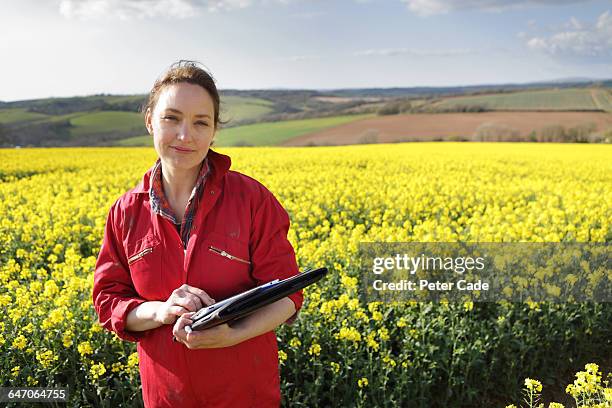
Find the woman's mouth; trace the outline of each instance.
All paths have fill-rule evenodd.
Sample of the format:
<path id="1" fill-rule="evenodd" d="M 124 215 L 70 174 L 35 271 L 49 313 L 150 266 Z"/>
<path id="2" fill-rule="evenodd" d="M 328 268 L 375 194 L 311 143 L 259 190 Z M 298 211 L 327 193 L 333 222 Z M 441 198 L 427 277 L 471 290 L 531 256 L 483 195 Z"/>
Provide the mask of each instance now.
<path id="1" fill-rule="evenodd" d="M 180 153 L 190 153 L 195 151 L 195 150 L 183 147 L 177 146 L 171 146 L 169 147 Z"/>

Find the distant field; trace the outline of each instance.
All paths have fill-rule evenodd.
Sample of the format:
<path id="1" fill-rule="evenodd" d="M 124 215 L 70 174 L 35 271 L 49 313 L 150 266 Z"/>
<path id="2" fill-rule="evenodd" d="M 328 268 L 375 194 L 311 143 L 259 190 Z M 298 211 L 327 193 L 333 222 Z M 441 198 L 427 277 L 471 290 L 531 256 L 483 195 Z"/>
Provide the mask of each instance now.
<path id="1" fill-rule="evenodd" d="M 427 114 L 410 114 L 375 117 L 323 130 L 287 140 L 281 144 L 289 146 L 322 145 L 342 145 L 360 143 L 381 143 L 405 141 L 416 141 L 451 140 L 455 138 L 471 138 L 480 126 L 494 126 L 515 131 L 522 137 L 526 137 L 532 132 L 539 132 L 547 127 L 560 126 L 567 128 L 592 124 L 598 132 L 612 129 L 612 114 L 601 112 L 485 112 L 483 113 L 449 113 Z"/>
<path id="2" fill-rule="evenodd" d="M 70 119 L 71 124 L 75 127 L 70 130 L 72 137 L 88 136 L 94 134 L 114 132 L 123 132 L 141 128 L 145 134 L 144 121 L 142 114 L 134 112 L 114 111 L 102 111 L 82 114 Z M 222 113 L 224 108 L 227 110 L 224 120 L 228 118 L 234 120 L 253 119 L 272 111 L 271 102 L 260 99 L 229 96 L 225 98 L 222 107 Z"/>
<path id="3" fill-rule="evenodd" d="M 225 129 L 221 131 L 217 137 L 217 146 L 231 146 L 245 144 L 256 146 L 267 145 L 277 145 L 289 139 L 310 133 L 371 117 L 373 115 L 354 115 L 352 116 L 343 116 L 289 121 L 266 123 L 262 123 Z"/>
<path id="4" fill-rule="evenodd" d="M 73 127 L 70 129 L 71 137 L 78 137 L 104 133 L 128 131 L 134 129 L 141 128 L 145 131 L 143 118 L 141 114 L 133 112 L 113 111 L 102 111 L 81 115 L 70 120 Z"/>
<path id="5" fill-rule="evenodd" d="M 100 98 L 110 104 L 122 103 L 129 102 L 138 102 L 142 103 L 145 99 L 145 95 L 112 95 L 107 96 L 104 96 Z"/>
<path id="6" fill-rule="evenodd" d="M 273 111 L 273 102 L 258 98 L 235 96 L 222 96 L 221 112 L 222 120 L 229 119 L 233 121 L 238 121 L 248 119 L 255 119 Z M 144 102 L 145 95 L 128 95 L 124 96 L 107 96 L 102 98 L 108 103 L 113 104 L 131 102 Z"/>
<path id="7" fill-rule="evenodd" d="M 378 96 L 378 90 L 327 94 L 308 91 L 228 91 L 222 98 L 220 117 L 225 124 L 217 136 L 216 145 L 221 146 L 245 146 L 361 143 L 424 140 L 443 140 L 471 137 L 477 127 L 480 135 L 484 132 L 480 125 L 487 125 L 486 131 L 490 134 L 498 131 L 525 134 L 534 139 L 533 132 L 544 127 L 572 127 L 568 132 L 577 132 L 576 125 L 598 139 L 603 133 L 592 133 L 593 126 L 603 132 L 610 128 L 609 119 L 612 115 L 612 87 L 604 88 L 600 82 L 584 88 L 555 86 L 547 89 L 525 88 L 516 92 L 513 88 L 480 89 L 496 93 L 469 96 L 456 89 L 440 90 L 430 93 L 400 93 L 390 90 Z M 4 146 L 35 146 L 98 145 L 151 146 L 151 140 L 146 131 L 142 115 L 137 111 L 145 100 L 146 95 L 94 95 L 86 97 L 50 98 L 0 104 L 0 142 Z M 393 108 L 396 103 L 400 112 L 414 112 L 410 115 L 375 116 L 383 108 Z M 309 117 L 310 119 L 272 122 L 281 117 Z M 388 98 L 401 98 L 401 95 L 414 95 L 414 99 L 396 101 Z M 480 114 L 475 107 L 482 107 L 490 111 Z M 457 112 L 457 116 L 450 115 L 446 111 Z M 393 113 L 388 109 L 379 113 Z M 612 85 L 612 81 L 603 84 Z"/>
<path id="8" fill-rule="evenodd" d="M 153 146 L 152 139 L 151 135 L 145 135 L 132 137 L 120 140 L 115 142 L 114 145 L 128 147 L 152 146 Z"/>
<path id="9" fill-rule="evenodd" d="M 35 112 L 30 112 L 24 107 L 0 108 L 0 125 L 18 127 L 29 133 L 30 127 L 41 129 L 52 129 L 47 132 L 49 138 L 69 143 L 86 145 L 104 143 L 114 140 L 119 140 L 119 145 L 133 146 L 148 145 L 147 137 L 132 137 L 139 134 L 146 135 L 143 114 L 132 110 L 139 108 L 144 100 L 144 95 L 111 95 L 106 96 L 93 96 L 83 99 L 86 103 L 81 108 L 80 101 L 73 98 L 52 98 L 33 101 L 30 108 L 55 113 L 46 114 Z M 227 96 L 222 99 L 221 112 L 221 120 L 228 121 L 228 127 L 237 124 L 241 121 L 256 119 L 274 111 L 274 103 L 260 98 L 236 96 Z M 66 109 L 66 105 L 71 105 L 73 109 Z M 22 130 L 11 130 L 16 134 Z"/>
<path id="10" fill-rule="evenodd" d="M 593 99 L 598 107 L 609 112 L 612 112 L 612 90 L 608 89 L 595 89 L 591 91 Z"/>
<path id="11" fill-rule="evenodd" d="M 354 115 L 352 116 L 345 116 L 288 121 L 279 122 L 261 123 L 224 129 L 219 132 L 215 144 L 218 146 L 230 146 L 241 145 L 264 146 L 277 145 L 295 137 L 356 121 L 373 117 L 373 115 Z M 152 146 L 152 140 L 150 136 L 146 135 L 144 136 L 134 137 L 121 140 L 117 144 L 121 146 Z"/>
<path id="12" fill-rule="evenodd" d="M 232 121 L 237 121 L 258 118 L 273 111 L 273 103 L 264 99 L 235 96 L 226 96 L 222 98 L 221 109 L 221 120 L 230 120 L 229 126 Z"/>
<path id="13" fill-rule="evenodd" d="M 24 109 L 20 108 L 12 108 L 10 109 L 0 109 L 0 124 L 8 124 L 12 123 L 28 121 L 44 119 L 50 117 L 47 115 L 33 112 L 29 112 Z"/>
<path id="14" fill-rule="evenodd" d="M 482 106 L 494 110 L 601 110 L 612 111 L 612 98 L 610 89 L 585 89 L 571 89 L 528 91 L 522 92 L 460 97 L 452 97 L 432 105 L 436 108 L 456 108 L 460 106 Z"/>

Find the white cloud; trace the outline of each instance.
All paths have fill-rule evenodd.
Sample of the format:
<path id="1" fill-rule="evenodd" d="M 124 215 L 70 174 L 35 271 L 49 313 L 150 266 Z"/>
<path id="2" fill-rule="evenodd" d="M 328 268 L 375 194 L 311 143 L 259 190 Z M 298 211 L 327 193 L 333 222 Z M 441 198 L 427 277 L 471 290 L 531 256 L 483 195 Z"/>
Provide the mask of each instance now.
<path id="1" fill-rule="evenodd" d="M 251 6 L 257 2 L 263 4 L 273 3 L 287 4 L 294 0 L 61 0 L 59 9 L 60 14 L 69 19 L 79 19 L 86 20 L 102 18 L 114 18 L 124 20 L 152 18 L 152 17 L 187 18 L 196 16 L 204 11 L 213 12 L 243 9 Z"/>
<path id="2" fill-rule="evenodd" d="M 372 49 L 357 51 L 352 55 L 359 56 L 388 56 L 407 55 L 424 57 L 425 56 L 444 57 L 462 55 L 474 53 L 474 51 L 470 49 L 452 49 L 444 50 L 422 49 L 394 48 L 387 48 L 383 49 Z"/>
<path id="3" fill-rule="evenodd" d="M 555 33 L 547 37 L 539 36 L 528 38 L 526 42 L 527 47 L 533 50 L 543 52 L 552 55 L 570 55 L 592 57 L 612 56 L 612 15 L 608 10 L 598 17 L 597 22 L 592 25 L 581 23 L 572 18 L 566 26 L 566 30 Z"/>
<path id="4" fill-rule="evenodd" d="M 581 22 L 574 17 L 571 17 L 570 21 L 567 26 L 568 28 L 575 29 L 579 30 L 583 28 L 583 25 L 580 23 Z"/>
<path id="5" fill-rule="evenodd" d="M 468 10 L 472 9 L 490 11 L 500 11 L 505 9 L 547 5 L 556 6 L 565 4 L 580 3 L 586 2 L 591 0 L 400 0 L 407 5 L 410 10 L 422 16 L 427 16 L 437 14 L 442 14 L 457 10 Z"/>
<path id="6" fill-rule="evenodd" d="M 65 18 L 87 20 L 99 18 L 117 18 L 123 20 L 149 18 L 159 16 L 165 16 L 177 18 L 185 18 L 197 15 L 198 11 L 196 6 L 193 1 L 187 0 L 75 0 L 62 0 L 60 4 L 60 12 Z"/>

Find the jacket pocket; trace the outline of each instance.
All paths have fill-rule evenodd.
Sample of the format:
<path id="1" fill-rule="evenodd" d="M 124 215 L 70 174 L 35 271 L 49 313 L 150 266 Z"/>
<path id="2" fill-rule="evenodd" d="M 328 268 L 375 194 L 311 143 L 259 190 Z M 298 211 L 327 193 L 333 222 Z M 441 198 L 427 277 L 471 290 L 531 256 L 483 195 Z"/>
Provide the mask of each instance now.
<path id="1" fill-rule="evenodd" d="M 208 246 L 209 251 L 224 257 L 230 260 L 240 262 L 249 265 L 252 263 L 250 261 L 233 255 L 224 250 L 223 250 L 211 245 Z"/>
<path id="2" fill-rule="evenodd" d="M 147 235 L 130 246 L 127 255 L 127 259 L 132 280 L 135 288 L 139 295 L 146 299 L 151 299 L 156 298 L 161 288 L 162 266 L 162 246 L 158 237 L 154 235 Z"/>
<path id="3" fill-rule="evenodd" d="M 223 299 L 254 287 L 254 282 L 251 277 L 252 262 L 247 244 L 216 232 L 210 232 L 202 241 L 192 260 L 193 265 L 198 265 L 197 273 L 190 274 L 190 284 L 203 289 L 217 300 Z"/>
<path id="4" fill-rule="evenodd" d="M 137 261 L 141 259 L 148 254 L 152 252 L 153 252 L 154 248 L 153 246 L 146 248 L 134 255 L 129 258 L 128 259 L 128 265 L 130 265 Z"/>

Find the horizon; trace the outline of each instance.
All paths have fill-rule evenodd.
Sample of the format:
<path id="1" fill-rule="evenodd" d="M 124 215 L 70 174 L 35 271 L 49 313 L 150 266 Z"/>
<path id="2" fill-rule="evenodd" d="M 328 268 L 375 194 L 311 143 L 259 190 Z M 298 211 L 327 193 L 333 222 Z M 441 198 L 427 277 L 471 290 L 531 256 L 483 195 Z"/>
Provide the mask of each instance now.
<path id="1" fill-rule="evenodd" d="M 578 83 L 584 83 L 604 81 L 612 81 L 612 77 L 603 77 L 601 78 L 560 78 L 533 82 L 499 83 L 472 84 L 460 85 L 436 86 L 421 85 L 417 86 L 395 86 L 383 87 L 325 88 L 313 89 L 315 88 L 251 88 L 247 89 L 227 88 L 218 88 L 219 92 L 230 91 L 248 92 L 261 91 L 305 91 L 328 92 L 351 90 L 393 89 L 427 88 L 431 89 L 452 88 L 488 87 L 503 86 L 524 86 L 541 84 L 548 85 Z M 56 96 L 50 96 L 39 98 L 12 100 L 0 100 L 0 103 L 9 103 L 31 101 L 35 100 L 56 99 L 83 98 L 98 96 L 146 96 L 149 91 L 141 93 L 102 93 L 78 95 Z"/>

